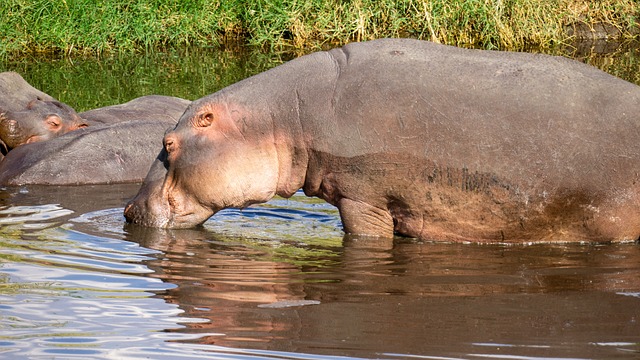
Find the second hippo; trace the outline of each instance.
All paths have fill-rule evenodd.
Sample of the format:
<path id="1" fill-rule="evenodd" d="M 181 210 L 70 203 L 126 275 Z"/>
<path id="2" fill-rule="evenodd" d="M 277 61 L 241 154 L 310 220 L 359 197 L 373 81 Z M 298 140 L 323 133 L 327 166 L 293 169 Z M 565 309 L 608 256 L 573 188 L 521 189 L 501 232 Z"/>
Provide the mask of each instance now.
<path id="1" fill-rule="evenodd" d="M 29 102 L 24 108 L 17 111 L 8 111 L 0 114 L 0 138 L 6 145 L 6 150 L 8 151 L 23 144 L 48 140 L 74 130 L 88 126 L 88 123 L 79 116 L 74 109 L 67 105 L 58 101 L 52 100 L 41 100 L 37 99 Z"/>
<path id="2" fill-rule="evenodd" d="M 13 149 L 0 164 L 0 185 L 18 185 L 33 184 L 56 185 L 101 184 L 139 182 L 143 180 L 159 149 L 159 143 L 167 129 L 173 127 L 191 101 L 174 97 L 150 95 L 141 97 L 124 104 L 96 109 L 79 114 L 87 126 L 47 141 L 30 143 Z"/>

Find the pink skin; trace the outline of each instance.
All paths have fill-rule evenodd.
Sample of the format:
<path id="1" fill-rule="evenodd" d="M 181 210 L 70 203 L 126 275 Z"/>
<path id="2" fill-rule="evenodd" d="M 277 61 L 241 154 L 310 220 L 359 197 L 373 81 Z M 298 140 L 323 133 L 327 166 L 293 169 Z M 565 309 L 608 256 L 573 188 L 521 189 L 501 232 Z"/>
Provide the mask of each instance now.
<path id="1" fill-rule="evenodd" d="M 227 106 L 205 105 L 192 112 L 187 111 L 176 128 L 166 134 L 163 141 L 167 156 L 165 163 L 168 171 L 160 190 L 148 198 L 147 205 L 153 215 L 152 226 L 176 228 L 191 227 L 195 224 L 201 224 L 216 212 L 224 208 L 243 208 L 255 203 L 266 202 L 277 193 L 279 167 L 278 154 L 273 136 L 263 140 L 245 138 L 237 126 L 235 120 L 242 116 L 240 111 L 231 109 Z M 126 210 L 130 211 L 131 205 Z"/>

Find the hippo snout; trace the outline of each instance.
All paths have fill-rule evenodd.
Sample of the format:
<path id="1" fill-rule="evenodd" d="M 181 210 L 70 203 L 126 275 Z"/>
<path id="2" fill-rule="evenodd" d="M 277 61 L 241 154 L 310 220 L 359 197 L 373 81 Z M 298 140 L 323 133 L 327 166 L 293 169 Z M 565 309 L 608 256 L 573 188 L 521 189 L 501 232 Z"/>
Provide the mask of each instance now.
<path id="1" fill-rule="evenodd" d="M 15 119 L 6 117 L 2 117 L 0 120 L 0 138 L 6 145 L 10 149 L 14 148 L 27 141 L 25 139 L 22 135 L 23 132 L 19 124 Z"/>
<path id="2" fill-rule="evenodd" d="M 8 135 L 17 133 L 19 128 L 18 123 L 16 120 L 5 117 L 1 117 L 3 118 L 0 118 L 0 133 Z"/>
<path id="3" fill-rule="evenodd" d="M 156 216 L 153 216 L 148 210 L 146 204 L 137 201 L 134 199 L 125 206 L 124 215 L 127 223 L 150 227 L 163 227 L 166 225 L 166 221 L 163 221 Z"/>

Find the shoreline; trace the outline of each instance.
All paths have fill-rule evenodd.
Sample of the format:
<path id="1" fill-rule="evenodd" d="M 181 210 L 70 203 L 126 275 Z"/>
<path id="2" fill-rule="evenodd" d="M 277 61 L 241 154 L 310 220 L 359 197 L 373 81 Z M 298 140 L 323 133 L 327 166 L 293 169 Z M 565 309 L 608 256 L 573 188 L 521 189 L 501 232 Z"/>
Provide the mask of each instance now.
<path id="1" fill-rule="evenodd" d="M 426 1 L 404 0 L 354 0 L 350 1 L 318 0 L 287 2 L 256 0 L 243 1 L 235 0 L 215 3 L 207 0 L 188 0 L 181 2 L 166 0 L 141 0 L 134 3 L 124 0 L 97 2 L 90 0 L 59 1 L 41 0 L 5 0 L 0 6 L 0 57 L 9 58 L 27 54 L 101 55 L 107 53 L 140 52 L 181 46 L 218 47 L 230 42 L 236 42 L 273 51 L 303 52 L 338 46 L 353 41 L 361 41 L 384 37 L 410 37 L 464 47 L 499 49 L 549 48 L 579 40 L 627 40 L 640 38 L 640 3 L 634 0 L 601 0 L 595 3 L 576 0 L 436 0 Z"/>

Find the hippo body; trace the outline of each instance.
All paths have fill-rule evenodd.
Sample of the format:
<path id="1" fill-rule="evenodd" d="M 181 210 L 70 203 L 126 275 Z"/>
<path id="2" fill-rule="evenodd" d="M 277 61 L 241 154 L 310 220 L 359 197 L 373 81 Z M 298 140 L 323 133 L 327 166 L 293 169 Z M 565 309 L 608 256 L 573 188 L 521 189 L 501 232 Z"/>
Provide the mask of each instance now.
<path id="1" fill-rule="evenodd" d="M 302 187 L 306 195 L 320 197 L 339 209 L 345 232 L 352 234 L 391 237 L 394 233 L 429 240 L 488 242 L 557 241 L 635 241 L 640 235 L 639 183 L 640 159 L 640 88 L 587 65 L 565 58 L 531 54 L 461 49 L 418 40 L 382 39 L 304 56 L 240 82 L 193 102 L 173 130 L 164 136 L 165 149 L 151 169 L 138 195 L 125 207 L 128 222 L 157 227 L 188 227 L 200 224 L 220 209 L 264 202 L 276 195 L 287 197 Z"/>
<path id="2" fill-rule="evenodd" d="M 153 120 L 175 122 L 184 112 L 190 101 L 176 97 L 157 95 L 147 95 L 132 100 L 126 103 L 104 107 L 83 112 L 79 114 L 81 118 L 85 119 L 90 125 L 105 124 L 111 124 L 119 122 L 134 120 Z"/>
<path id="3" fill-rule="evenodd" d="M 90 126 L 47 141 L 27 144 L 14 149 L 0 163 L 0 186 L 29 184 L 56 185 L 104 184 L 142 182 L 158 152 L 158 143 L 166 130 L 176 123 L 137 120 L 114 124 Z"/>

